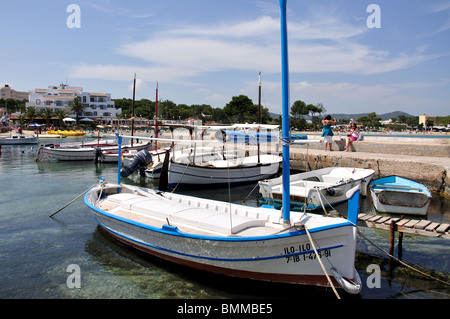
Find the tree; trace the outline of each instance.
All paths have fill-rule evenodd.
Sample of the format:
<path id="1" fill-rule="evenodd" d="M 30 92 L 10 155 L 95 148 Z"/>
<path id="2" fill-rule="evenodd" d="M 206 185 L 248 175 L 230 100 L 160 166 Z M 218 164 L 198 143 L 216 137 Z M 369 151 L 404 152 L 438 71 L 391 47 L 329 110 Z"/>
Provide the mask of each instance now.
<path id="1" fill-rule="evenodd" d="M 305 102 L 301 101 L 302 100 L 298 100 L 296 101 L 295 101 L 291 108 L 291 126 L 296 129 L 301 130 L 305 129 L 307 127 L 307 123 L 304 117 L 303 116 L 308 114 L 309 113 L 309 109 Z"/>
<path id="2" fill-rule="evenodd" d="M 65 126 L 65 122 L 62 120 L 68 116 L 68 111 L 64 109 L 57 109 L 55 112 L 55 114 L 59 121 L 59 123 L 64 123 Z"/>
<path id="3" fill-rule="evenodd" d="M 27 110 L 27 111 L 25 115 L 26 118 L 29 119 L 30 123 L 32 123 L 37 116 L 38 116 L 36 110 L 37 109 L 33 106 L 30 106 Z"/>
<path id="4" fill-rule="evenodd" d="M 78 125 L 79 121 L 79 116 L 84 110 L 87 106 L 87 104 L 83 104 L 80 97 L 76 97 L 70 105 L 70 108 L 72 112 L 76 114 L 76 122 Z"/>
<path id="5" fill-rule="evenodd" d="M 39 111 L 38 113 L 39 117 L 40 117 L 45 120 L 47 125 L 48 125 L 51 119 L 54 115 L 53 110 L 50 108 L 46 108 L 44 109 Z"/>
<path id="6" fill-rule="evenodd" d="M 373 113 L 370 113 L 366 116 L 364 116 L 358 119 L 357 121 L 365 125 L 373 128 L 377 128 L 380 127 L 381 123 L 380 124 L 381 118 L 379 117 L 377 117 L 375 112 L 371 112 Z"/>
<path id="7" fill-rule="evenodd" d="M 233 122 L 244 123 L 247 117 L 248 120 L 248 115 L 254 113 L 255 109 L 254 110 L 254 105 L 251 99 L 244 95 L 240 95 L 238 96 L 234 96 L 230 102 L 223 108 L 224 112 L 231 118 L 228 119 Z M 257 115 L 257 108 L 256 113 Z"/>

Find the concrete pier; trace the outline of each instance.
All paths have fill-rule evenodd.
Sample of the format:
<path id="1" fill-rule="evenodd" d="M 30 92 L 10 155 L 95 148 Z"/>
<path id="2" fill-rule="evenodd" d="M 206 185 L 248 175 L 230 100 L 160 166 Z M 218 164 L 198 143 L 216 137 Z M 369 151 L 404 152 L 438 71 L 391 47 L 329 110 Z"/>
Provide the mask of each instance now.
<path id="1" fill-rule="evenodd" d="M 445 196 L 450 196 L 450 139 L 417 138 L 410 140 L 406 138 L 375 138 L 365 137 L 364 141 L 354 142 L 349 152 L 342 151 L 345 141 L 334 135 L 333 140 L 333 151 L 325 151 L 323 142 L 317 143 L 310 143 L 303 145 L 293 145 L 290 150 L 291 168 L 304 171 L 334 166 L 342 166 L 364 168 L 371 168 L 375 170 L 375 178 L 391 175 L 397 175 L 412 179 L 425 185 L 433 192 L 439 192 Z M 307 137 L 312 140 L 321 140 L 320 135 L 313 135 Z"/>

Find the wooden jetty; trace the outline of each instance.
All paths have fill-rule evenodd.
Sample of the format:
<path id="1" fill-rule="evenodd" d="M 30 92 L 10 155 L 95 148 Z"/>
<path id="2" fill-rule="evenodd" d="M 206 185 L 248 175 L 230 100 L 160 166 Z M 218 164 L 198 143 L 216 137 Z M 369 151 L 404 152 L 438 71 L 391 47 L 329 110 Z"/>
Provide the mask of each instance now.
<path id="1" fill-rule="evenodd" d="M 360 226 L 388 230 L 392 231 L 392 227 L 394 226 L 396 231 L 402 233 L 418 234 L 419 235 L 443 238 L 450 239 L 450 224 L 446 223 L 440 223 L 427 220 L 410 219 L 398 217 L 391 217 L 379 215 L 367 214 L 362 213 L 358 215 L 358 226 Z"/>

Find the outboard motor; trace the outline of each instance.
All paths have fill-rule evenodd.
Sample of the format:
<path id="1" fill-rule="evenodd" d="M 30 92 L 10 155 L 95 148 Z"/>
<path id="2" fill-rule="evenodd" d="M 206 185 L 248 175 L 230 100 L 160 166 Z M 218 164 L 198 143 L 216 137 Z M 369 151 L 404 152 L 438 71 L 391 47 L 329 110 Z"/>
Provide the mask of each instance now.
<path id="1" fill-rule="evenodd" d="M 120 173 L 122 177 L 127 177 L 135 171 L 139 169 L 140 171 L 141 169 L 141 175 L 145 174 L 144 170 L 146 166 L 152 163 L 152 156 L 146 149 L 142 150 L 137 154 L 135 156 L 132 161 L 130 165 L 124 165 Z"/>
<path id="2" fill-rule="evenodd" d="M 102 151 L 101 148 L 95 148 L 95 163 L 98 163 L 99 161 L 104 159 L 104 156 Z"/>

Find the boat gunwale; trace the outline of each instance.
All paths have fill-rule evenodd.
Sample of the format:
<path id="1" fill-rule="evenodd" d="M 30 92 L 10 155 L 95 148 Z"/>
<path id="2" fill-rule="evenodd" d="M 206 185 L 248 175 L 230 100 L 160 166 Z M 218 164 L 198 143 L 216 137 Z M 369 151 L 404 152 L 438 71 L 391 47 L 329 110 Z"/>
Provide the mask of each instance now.
<path id="1" fill-rule="evenodd" d="M 182 231 L 175 226 L 164 224 L 161 228 L 144 224 L 145 223 L 138 222 L 131 219 L 115 215 L 107 212 L 97 207 L 89 202 L 88 196 L 96 186 L 92 186 L 84 197 L 84 201 L 87 206 L 98 213 L 107 217 L 114 219 L 148 230 L 169 235 L 193 239 L 237 242 L 244 242 L 273 240 L 298 236 L 305 235 L 307 231 L 301 230 L 289 231 L 270 235 L 260 236 L 249 236 L 241 237 L 234 235 L 219 236 L 192 234 Z M 347 220 L 345 222 L 322 226 L 312 228 L 307 230 L 311 233 L 318 233 L 329 230 L 344 227 L 356 227 L 354 224 Z M 94 217 L 99 224 L 102 224 L 95 216 Z"/>

